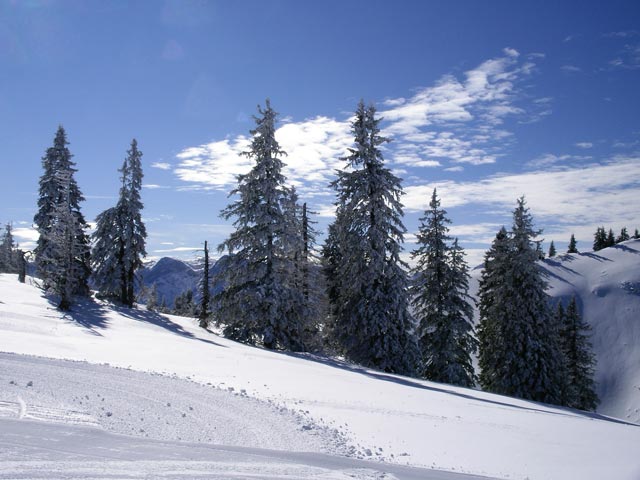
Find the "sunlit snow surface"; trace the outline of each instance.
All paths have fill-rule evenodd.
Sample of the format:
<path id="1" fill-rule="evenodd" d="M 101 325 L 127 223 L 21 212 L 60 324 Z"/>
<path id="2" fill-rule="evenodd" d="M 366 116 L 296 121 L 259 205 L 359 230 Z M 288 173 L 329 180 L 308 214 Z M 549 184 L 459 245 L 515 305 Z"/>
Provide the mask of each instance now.
<path id="1" fill-rule="evenodd" d="M 145 478 L 299 478 L 455 478 L 431 469 L 510 479 L 640 479 L 640 427 L 620 421 L 611 421 L 595 415 L 362 369 L 333 359 L 271 352 L 238 344 L 197 328 L 195 320 L 113 308 L 98 302 L 83 302 L 66 316 L 57 311 L 35 286 L 18 284 L 14 275 L 1 275 L 0 280 L 0 352 L 0 377 L 0 478 Z M 610 313 L 587 319 L 594 327 L 594 344 L 599 355 L 598 380 L 607 379 L 603 395 L 603 411 L 630 421 L 640 402 L 638 316 L 639 295 L 633 290 L 640 280 L 640 242 L 629 242 L 603 251 L 553 260 L 549 268 L 553 294 L 579 293 L 581 303 L 594 311 Z"/>

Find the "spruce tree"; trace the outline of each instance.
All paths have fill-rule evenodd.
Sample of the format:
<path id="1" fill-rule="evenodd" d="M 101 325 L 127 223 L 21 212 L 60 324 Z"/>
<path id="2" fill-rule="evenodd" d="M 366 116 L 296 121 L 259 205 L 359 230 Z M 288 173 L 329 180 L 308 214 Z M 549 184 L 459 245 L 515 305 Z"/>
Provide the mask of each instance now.
<path id="1" fill-rule="evenodd" d="M 633 238 L 636 239 L 640 239 L 640 232 L 636 227 Z"/>
<path id="2" fill-rule="evenodd" d="M 5 230 L 0 241 L 0 273 L 17 273 L 18 269 L 18 265 L 16 251 L 16 247 L 12 231 L 13 231 L 11 223 L 7 223 L 5 226 Z"/>
<path id="3" fill-rule="evenodd" d="M 200 303 L 198 311 L 199 325 L 202 328 L 207 328 L 209 323 L 210 309 L 210 287 L 209 264 L 209 256 L 208 243 L 205 239 L 204 246 L 203 272 L 199 287 L 200 291 Z"/>
<path id="4" fill-rule="evenodd" d="M 146 229 L 141 214 L 143 207 L 140 194 L 143 176 L 141 164 L 142 152 L 138 150 L 137 141 L 133 139 L 122 166 L 119 170 L 121 174 L 121 185 L 117 205 L 100 213 L 96 219 L 97 226 L 93 236 L 94 245 L 92 253 L 92 261 L 94 268 L 94 279 L 100 295 L 118 298 L 122 304 L 132 307 L 135 300 L 135 273 L 142 265 L 145 252 Z"/>
<path id="5" fill-rule="evenodd" d="M 403 213 L 400 198 L 402 194 L 401 181 L 386 168 L 380 147 L 388 140 L 380 135 L 379 120 L 375 118 L 376 109 L 373 105 L 366 107 L 361 100 L 357 108 L 352 126 L 355 144 L 347 157 L 347 170 L 338 172 L 338 178 L 331 184 L 337 191 L 337 215 L 334 226 L 330 233 L 332 244 L 327 251 L 336 247 L 337 251 L 326 263 L 336 270 L 330 273 L 339 277 L 339 289 L 335 289 L 335 279 L 329 278 L 328 283 L 333 291 L 329 296 L 338 303 L 332 309 L 335 315 L 332 329 L 337 345 L 349 359 L 367 366 L 391 372 L 408 374 L 413 372 L 417 358 L 417 347 L 413 333 L 413 320 L 409 312 L 408 279 L 404 264 L 400 258 L 401 246 L 405 229 L 402 220 Z"/>
<path id="6" fill-rule="evenodd" d="M 585 410 L 595 410 L 599 402 L 595 389 L 595 384 L 593 377 L 596 363 L 589 337 L 590 326 L 582 320 L 578 308 L 575 295 L 564 312 L 560 304 L 558 308 L 558 317 L 560 321 L 560 338 L 565 360 L 568 386 L 567 391 L 566 405 L 575 408 Z"/>
<path id="7" fill-rule="evenodd" d="M 612 229 L 609 229 L 606 239 L 606 242 L 605 247 L 609 247 L 614 246 L 616 242 L 614 233 Z"/>
<path id="8" fill-rule="evenodd" d="M 620 234 L 616 239 L 616 244 L 619 243 L 629 240 L 630 238 L 626 227 L 623 227 L 621 230 Z"/>
<path id="9" fill-rule="evenodd" d="M 548 256 L 549 258 L 554 257 L 556 256 L 557 252 L 553 241 L 552 240 L 549 247 Z"/>
<path id="10" fill-rule="evenodd" d="M 40 235 L 45 236 L 44 249 L 40 252 L 41 258 L 47 267 L 47 288 L 60 297 L 58 308 L 62 310 L 70 310 L 74 294 L 87 292 L 87 271 L 86 260 L 89 250 L 83 230 L 87 226 L 80 223 L 82 218 L 74 208 L 71 189 L 73 169 L 59 170 L 55 174 L 55 178 L 60 195 L 54 205 L 48 230 Z"/>
<path id="11" fill-rule="evenodd" d="M 504 232 L 500 232 L 502 245 L 498 245 L 498 236 L 485 262 L 485 267 L 480 284 L 480 323 L 479 330 L 480 352 L 479 359 L 482 370 L 480 377 L 482 387 L 491 392 L 549 403 L 560 403 L 563 399 L 561 393 L 564 386 L 562 355 L 557 330 L 549 308 L 545 282 L 540 269 L 536 262 L 538 258 L 535 246 L 535 238 L 540 232 L 533 229 L 533 221 L 523 197 L 519 199 L 513 214 L 514 222 L 511 235 L 505 238 Z M 498 256 L 498 247 L 504 251 Z"/>
<path id="12" fill-rule="evenodd" d="M 300 291 L 292 285 L 290 275 L 292 269 L 290 251 L 290 221 L 285 210 L 290 197 L 289 189 L 285 185 L 282 157 L 286 154 L 275 139 L 275 127 L 277 115 L 267 99 L 266 108 L 258 107 L 259 117 L 254 117 L 257 127 L 251 131 L 252 138 L 249 150 L 243 154 L 254 161 L 253 167 L 247 174 L 238 176 L 238 186 L 230 194 L 240 197 L 224 209 L 221 214 L 226 220 L 234 218 L 235 231 L 219 247 L 220 251 L 229 250 L 229 266 L 219 273 L 215 281 L 225 286 L 213 296 L 216 320 L 224 325 L 224 335 L 233 339 L 249 343 L 261 343 L 267 348 L 277 348 L 299 350 L 303 349 L 302 334 L 303 312 L 298 308 L 302 304 Z"/>
<path id="13" fill-rule="evenodd" d="M 570 240 L 567 253 L 579 253 L 577 247 L 577 242 L 575 238 L 574 234 L 572 234 Z"/>
<path id="14" fill-rule="evenodd" d="M 476 383 L 470 354 L 475 351 L 476 341 L 472 334 L 472 323 L 473 310 L 468 300 L 468 269 L 464 259 L 464 255 L 456 240 L 451 244 L 447 225 L 451 222 L 446 216 L 446 211 L 440 208 L 440 203 L 435 188 L 428 209 L 422 218 L 417 236 L 419 247 L 410 254 L 417 264 L 410 273 L 413 279 L 411 288 L 413 312 L 417 322 L 417 338 L 420 349 L 421 361 L 418 374 L 430 380 L 470 387 Z"/>
<path id="15" fill-rule="evenodd" d="M 90 258 L 89 241 L 86 231 L 88 227 L 80 209 L 80 204 L 84 198 L 74 178 L 75 164 L 72 160 L 72 155 L 67 147 L 68 143 L 64 128 L 59 125 L 52 147 L 48 148 L 45 155 L 42 159 L 43 173 L 39 181 L 39 189 L 38 210 L 34 217 L 39 236 L 34 252 L 37 271 L 42 280 L 45 290 L 53 286 L 50 277 L 59 273 L 59 266 L 54 263 L 58 257 L 49 244 L 52 239 L 54 226 L 60 228 L 60 219 L 55 217 L 62 212 L 67 217 L 66 208 L 71 211 L 70 215 L 73 219 L 67 218 L 75 227 L 73 243 L 77 246 L 76 253 L 83 252 L 73 259 L 77 264 L 72 270 L 80 276 L 72 282 L 75 286 L 74 294 L 87 294 L 89 290 L 87 281 L 90 274 Z"/>
<path id="16" fill-rule="evenodd" d="M 602 227 L 598 227 L 594 235 L 593 251 L 598 251 L 606 247 L 607 241 L 607 237 L 606 230 Z"/>

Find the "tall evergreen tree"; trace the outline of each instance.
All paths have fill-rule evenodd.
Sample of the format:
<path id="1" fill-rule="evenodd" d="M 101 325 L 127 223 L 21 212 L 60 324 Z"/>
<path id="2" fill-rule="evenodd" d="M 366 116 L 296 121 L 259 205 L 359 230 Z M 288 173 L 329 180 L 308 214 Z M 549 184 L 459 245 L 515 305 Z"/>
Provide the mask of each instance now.
<path id="1" fill-rule="evenodd" d="M 616 239 L 616 243 L 621 243 L 621 242 L 629 240 L 630 238 L 626 227 L 623 227 L 621 230 L 620 234 Z"/>
<path id="2" fill-rule="evenodd" d="M 594 235 L 593 251 L 597 251 L 607 247 L 607 235 L 606 231 L 604 227 L 598 227 Z"/>
<path id="3" fill-rule="evenodd" d="M 141 213 L 143 206 L 141 199 L 141 191 L 143 174 L 141 164 L 142 152 L 138 150 L 137 141 L 133 139 L 122 166 L 119 170 L 121 174 L 121 185 L 117 205 L 102 212 L 96 219 L 97 226 L 93 235 L 94 245 L 92 256 L 92 261 L 94 268 L 94 277 L 100 295 L 117 297 L 124 305 L 133 306 L 135 299 L 134 291 L 135 287 L 136 271 L 141 267 L 145 254 L 146 227 L 143 222 Z"/>
<path id="4" fill-rule="evenodd" d="M 468 300 L 468 270 L 461 250 L 456 239 L 451 246 L 447 225 L 451 222 L 446 216 L 446 211 L 440 208 L 440 203 L 435 188 L 428 209 L 422 218 L 417 237 L 419 247 L 412 252 L 412 258 L 416 260 L 416 265 L 411 272 L 413 280 L 410 290 L 412 297 L 412 304 L 417 322 L 417 337 L 421 354 L 420 375 L 431 380 L 470 387 L 476 383 L 470 354 L 475 351 L 476 341 L 472 334 L 472 322 L 473 310 Z"/>
<path id="5" fill-rule="evenodd" d="M 636 227 L 633 238 L 636 239 L 640 239 L 640 232 Z"/>
<path id="6" fill-rule="evenodd" d="M 49 243 L 52 239 L 53 225 L 60 226 L 60 219 L 55 216 L 68 209 L 70 209 L 72 218 L 67 219 L 75 226 L 73 242 L 82 253 L 74 258 L 77 265 L 73 269 L 79 276 L 73 283 L 76 289 L 73 294 L 88 294 L 88 285 L 87 281 L 90 274 L 90 251 L 88 247 L 89 241 L 86 231 L 88 227 L 80 209 L 80 204 L 84 198 L 73 176 L 76 170 L 68 146 L 65 129 L 59 125 L 52 147 L 48 148 L 45 155 L 42 159 L 43 173 L 39 182 L 39 188 L 38 211 L 34 217 L 39 236 L 34 252 L 36 267 L 46 289 L 52 286 L 50 278 L 55 271 L 59 272 L 59 266 L 54 263 L 58 257 L 51 249 Z"/>
<path id="7" fill-rule="evenodd" d="M 608 233 L 607 234 L 605 247 L 610 247 L 615 245 L 615 237 L 614 233 L 612 229 L 609 229 Z"/>
<path id="8" fill-rule="evenodd" d="M 303 349 L 301 330 L 303 312 L 299 310 L 301 292 L 292 286 L 289 275 L 292 270 L 289 246 L 290 221 L 285 211 L 290 195 L 282 172 L 283 164 L 281 157 L 285 155 L 275 138 L 275 127 L 277 115 L 267 99 L 266 108 L 258 107 L 260 117 L 254 117 L 257 126 L 251 133 L 253 137 L 249 149 L 244 155 L 255 161 L 250 173 L 238 176 L 238 186 L 230 194 L 240 197 L 224 209 L 221 214 L 224 219 L 234 218 L 235 231 L 219 247 L 219 251 L 228 250 L 230 254 L 229 266 L 219 273 L 216 281 L 225 286 L 213 296 L 217 321 L 224 324 L 224 334 L 230 338 L 249 343 L 262 343 L 266 348 Z"/>
<path id="9" fill-rule="evenodd" d="M 74 208 L 71 189 L 73 169 L 60 170 L 55 173 L 55 178 L 58 183 L 57 191 L 61 192 L 51 212 L 51 220 L 48 230 L 41 235 L 45 236 L 44 248 L 40 253 L 43 263 L 48 266 L 47 273 L 47 287 L 60 297 L 58 308 L 65 310 L 69 310 L 74 295 L 78 293 L 85 293 L 87 288 L 86 259 L 89 252 L 89 248 L 83 231 L 86 226 L 80 224 L 81 218 Z"/>
<path id="10" fill-rule="evenodd" d="M 204 246 L 203 272 L 200 284 L 200 303 L 198 311 L 199 326 L 206 329 L 208 327 L 210 314 L 210 286 L 209 263 L 209 256 L 208 243 L 205 239 Z"/>
<path id="11" fill-rule="evenodd" d="M 552 240 L 549 247 L 548 256 L 549 258 L 554 257 L 556 256 L 557 252 L 553 241 Z"/>
<path id="12" fill-rule="evenodd" d="M 17 273 L 17 269 L 18 265 L 16 251 L 16 246 L 13 235 L 13 231 L 11 223 L 7 223 L 5 226 L 5 230 L 0 241 L 0 273 Z"/>
<path id="13" fill-rule="evenodd" d="M 333 307 L 335 316 L 332 330 L 337 343 L 348 358 L 364 365 L 395 373 L 412 373 L 417 359 L 417 347 L 413 333 L 413 320 L 409 312 L 408 279 L 400 254 L 405 228 L 402 222 L 403 213 L 400 198 L 403 193 L 400 180 L 385 167 L 380 146 L 389 140 L 380 135 L 379 120 L 375 118 L 376 109 L 373 105 L 366 107 L 361 100 L 357 108 L 352 126 L 355 144 L 346 158 L 348 171 L 340 171 L 332 185 L 337 191 L 337 216 L 334 226 L 330 231 L 332 245 L 326 251 L 337 248 L 337 256 L 328 259 L 327 264 L 336 269 L 331 273 L 340 277 L 339 290 L 334 290 L 330 295 L 336 294 L 338 305 Z M 330 289 L 335 287 L 334 279 L 328 278 Z"/>
<path id="14" fill-rule="evenodd" d="M 565 311 L 559 303 L 557 316 L 560 323 L 560 338 L 565 360 L 568 386 L 566 402 L 567 406 L 584 410 L 595 410 L 599 402 L 595 389 L 595 383 L 593 378 L 596 361 L 589 338 L 589 332 L 591 328 L 587 323 L 583 321 L 580 315 L 575 297 L 574 296 Z"/>
<path id="15" fill-rule="evenodd" d="M 550 403 L 561 403 L 561 393 L 565 382 L 562 365 L 563 358 L 557 331 L 548 306 L 548 297 L 545 292 L 546 284 L 536 262 L 538 258 L 535 246 L 535 237 L 540 233 L 533 228 L 533 220 L 521 197 L 514 212 L 514 223 L 510 237 L 501 231 L 488 255 L 485 260 L 485 268 L 480 283 L 480 322 L 479 331 L 480 351 L 479 359 L 482 370 L 480 378 L 483 388 L 493 392 Z"/>
<path id="16" fill-rule="evenodd" d="M 579 253 L 577 247 L 577 242 L 575 238 L 574 234 L 571 234 L 570 243 L 569 241 L 568 249 L 567 253 Z"/>

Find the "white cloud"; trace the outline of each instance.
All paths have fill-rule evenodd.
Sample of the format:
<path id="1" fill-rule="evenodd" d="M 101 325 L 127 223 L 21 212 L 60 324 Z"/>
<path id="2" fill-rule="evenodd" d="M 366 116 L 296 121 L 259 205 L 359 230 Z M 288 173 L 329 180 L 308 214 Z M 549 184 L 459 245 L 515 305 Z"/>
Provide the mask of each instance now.
<path id="1" fill-rule="evenodd" d="M 151 167 L 156 168 L 163 170 L 170 170 L 171 168 L 171 164 L 166 162 L 155 162 L 151 164 Z"/>
<path id="2" fill-rule="evenodd" d="M 495 175 L 476 182 L 465 182 L 445 181 L 432 184 L 406 187 L 403 199 L 407 211 L 423 211 L 426 207 L 432 191 L 435 186 L 444 205 L 450 208 L 473 204 L 477 212 L 496 212 L 496 208 L 508 215 L 513 208 L 518 197 L 525 194 L 533 215 L 551 223 L 587 225 L 623 223 L 633 224 L 637 218 L 637 207 L 634 199 L 640 195 L 640 171 L 637 167 L 640 158 L 619 156 L 606 163 L 543 170 L 519 174 L 507 174 Z"/>
<path id="3" fill-rule="evenodd" d="M 12 233 L 15 238 L 21 243 L 25 241 L 30 242 L 36 242 L 39 237 L 39 233 L 35 228 L 31 227 L 18 227 L 12 229 Z"/>
<path id="4" fill-rule="evenodd" d="M 157 249 L 152 252 L 157 253 L 166 253 L 187 252 L 191 252 L 191 251 L 195 252 L 203 249 L 199 246 L 193 247 L 189 247 L 185 246 L 183 247 L 177 247 L 169 249 Z"/>
<path id="5" fill-rule="evenodd" d="M 593 147 L 593 143 L 591 142 L 577 142 L 579 143 L 575 143 L 575 146 L 579 148 L 585 149 L 589 149 Z"/>
<path id="6" fill-rule="evenodd" d="M 143 184 L 142 187 L 148 189 L 167 189 L 172 187 L 155 184 Z"/>
<path id="7" fill-rule="evenodd" d="M 546 153 L 528 162 L 526 166 L 536 168 L 547 167 L 561 163 L 566 164 L 571 161 L 582 161 L 589 160 L 593 157 L 588 156 L 572 155 L 567 154 L 559 155 L 550 153 Z"/>

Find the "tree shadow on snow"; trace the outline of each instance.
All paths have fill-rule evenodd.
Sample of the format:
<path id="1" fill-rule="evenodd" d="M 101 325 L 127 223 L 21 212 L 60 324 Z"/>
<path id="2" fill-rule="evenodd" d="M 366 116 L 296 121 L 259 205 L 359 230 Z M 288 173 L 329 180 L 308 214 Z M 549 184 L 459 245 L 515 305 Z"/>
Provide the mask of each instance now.
<path id="1" fill-rule="evenodd" d="M 580 254 L 582 255 L 591 258 L 600 262 L 602 262 L 606 261 L 611 262 L 612 260 L 602 256 L 596 254 L 591 252 L 587 252 Z"/>
<path id="2" fill-rule="evenodd" d="M 167 330 L 172 333 L 186 338 L 195 340 L 220 347 L 228 348 L 228 347 L 207 339 L 200 338 L 185 329 L 180 325 L 172 321 L 167 317 L 157 312 L 132 308 L 122 307 L 124 306 L 112 305 L 111 309 L 122 316 L 134 320 L 151 324 Z"/>
<path id="3" fill-rule="evenodd" d="M 626 245 L 618 244 L 619 245 L 614 245 L 612 248 L 621 250 L 627 253 L 640 254 L 640 251 L 636 249 L 630 247 Z"/>
<path id="4" fill-rule="evenodd" d="M 76 299 L 70 310 L 63 312 L 63 318 L 67 321 L 78 325 L 86 329 L 91 335 L 102 336 L 99 330 L 105 330 L 108 326 L 108 315 L 109 309 L 92 299 L 86 298 Z M 51 298 L 48 300 L 57 307 L 57 303 Z"/>
<path id="5" fill-rule="evenodd" d="M 431 385 L 426 385 L 413 379 L 370 369 L 328 357 L 324 357 L 313 354 L 289 352 L 282 352 L 286 355 L 319 363 L 332 367 L 363 375 L 378 380 L 394 383 L 399 385 L 451 395 L 469 400 L 486 403 L 500 407 L 514 408 L 521 410 L 571 417 L 580 416 L 591 419 L 603 420 L 626 425 L 638 426 L 620 419 L 609 417 L 592 412 L 584 411 L 527 400 L 510 397 L 517 401 L 524 401 L 533 405 L 529 407 L 485 398 L 481 396 L 472 394 L 477 390 L 467 389 L 469 393 L 465 393 L 446 388 L 450 385 L 431 382 Z M 536 406 L 558 409 L 558 411 L 548 410 L 541 408 L 536 408 Z M 478 393 L 487 394 L 491 393 L 477 391 Z"/>

